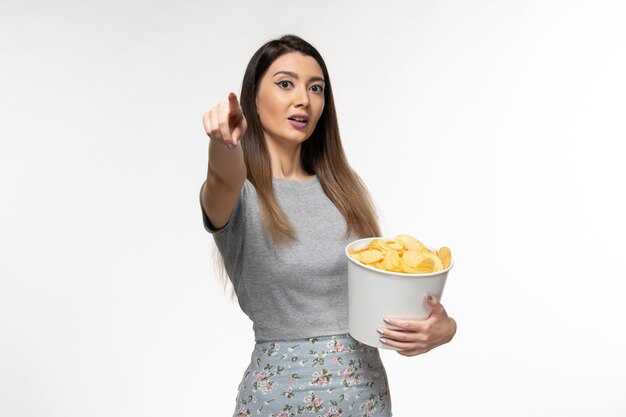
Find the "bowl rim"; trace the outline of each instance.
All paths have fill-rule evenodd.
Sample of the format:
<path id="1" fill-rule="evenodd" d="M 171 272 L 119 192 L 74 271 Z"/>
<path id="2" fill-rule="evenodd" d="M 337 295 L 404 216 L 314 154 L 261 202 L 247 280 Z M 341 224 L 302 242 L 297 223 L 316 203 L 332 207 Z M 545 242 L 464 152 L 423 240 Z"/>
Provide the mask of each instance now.
<path id="1" fill-rule="evenodd" d="M 389 271 L 383 270 L 366 265 L 357 261 L 350 256 L 348 249 L 353 245 L 359 242 L 367 241 L 369 242 L 375 239 L 393 240 L 393 238 L 381 237 L 370 237 L 355 240 L 351 242 L 345 247 L 344 252 L 349 261 L 360 267 L 373 271 L 384 274 L 401 277 L 430 277 L 445 274 L 453 268 L 454 264 L 454 259 L 451 259 L 450 265 L 445 270 L 429 273 L 409 273 Z"/>

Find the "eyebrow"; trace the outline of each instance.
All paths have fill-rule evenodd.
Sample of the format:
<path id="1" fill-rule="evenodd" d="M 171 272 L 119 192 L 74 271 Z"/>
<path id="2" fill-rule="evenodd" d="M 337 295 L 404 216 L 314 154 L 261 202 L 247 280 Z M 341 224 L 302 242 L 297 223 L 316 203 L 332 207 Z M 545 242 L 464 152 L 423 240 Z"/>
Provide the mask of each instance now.
<path id="1" fill-rule="evenodd" d="M 281 74 L 285 74 L 290 76 L 296 79 L 299 79 L 299 77 L 295 72 L 287 71 L 278 71 L 272 76 L 275 76 Z M 314 76 L 310 77 L 309 81 L 318 81 L 325 82 L 325 80 L 321 77 L 317 76 Z"/>

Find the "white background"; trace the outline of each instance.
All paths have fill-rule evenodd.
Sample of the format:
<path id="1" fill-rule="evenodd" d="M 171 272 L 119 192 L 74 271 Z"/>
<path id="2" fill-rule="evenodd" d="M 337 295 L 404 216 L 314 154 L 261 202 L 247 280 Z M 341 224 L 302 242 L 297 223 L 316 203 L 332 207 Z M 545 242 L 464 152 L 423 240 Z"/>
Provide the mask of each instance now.
<path id="1" fill-rule="evenodd" d="M 318 48 L 327 62 L 335 94 L 342 137 L 350 163 L 366 182 L 377 204 L 385 234 L 410 233 L 424 241 L 451 246 L 456 261 L 442 301 L 460 326 L 453 342 L 422 356 L 408 358 L 391 351 L 380 351 L 388 373 L 395 416 L 624 416 L 626 379 L 624 223 L 624 153 L 626 101 L 626 3 L 619 1 L 413 1 L 366 4 L 362 1 L 274 2 L 240 1 L 1 1 L 0 17 L 0 416 L 230 416 L 237 389 L 254 343 L 251 323 L 222 289 L 212 264 L 213 239 L 203 230 L 197 194 L 206 174 L 207 141 L 200 116 L 231 91 L 239 93 L 245 67 L 257 47 L 285 33 L 297 33 Z"/>

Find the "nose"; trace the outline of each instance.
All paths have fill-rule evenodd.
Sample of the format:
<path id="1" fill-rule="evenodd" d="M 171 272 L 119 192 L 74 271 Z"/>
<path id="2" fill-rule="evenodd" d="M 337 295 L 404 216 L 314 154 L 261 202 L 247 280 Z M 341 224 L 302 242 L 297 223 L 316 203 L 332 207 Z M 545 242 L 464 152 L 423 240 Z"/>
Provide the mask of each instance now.
<path id="1" fill-rule="evenodd" d="M 300 107 L 302 106 L 306 108 L 308 108 L 310 104 L 309 95 L 309 93 L 305 85 L 304 87 L 300 88 L 298 88 L 296 93 L 295 100 L 294 98 L 296 107 Z"/>

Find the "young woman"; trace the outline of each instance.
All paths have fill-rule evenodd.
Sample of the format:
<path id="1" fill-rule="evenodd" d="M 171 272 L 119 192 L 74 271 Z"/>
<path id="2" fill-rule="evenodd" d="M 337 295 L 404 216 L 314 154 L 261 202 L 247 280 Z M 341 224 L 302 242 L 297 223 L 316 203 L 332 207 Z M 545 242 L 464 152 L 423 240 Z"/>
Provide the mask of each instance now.
<path id="1" fill-rule="evenodd" d="M 345 416 L 391 416 L 391 402 L 385 370 L 377 349 L 358 342 L 348 334 L 347 299 L 347 263 L 343 250 L 351 240 L 381 235 L 374 207 L 364 184 L 348 164 L 341 144 L 330 79 L 323 59 L 315 48 L 297 36 L 287 35 L 263 45 L 250 60 L 243 79 L 240 105 L 234 92 L 203 115 L 204 128 L 210 139 L 207 178 L 201 189 L 200 201 L 205 229 L 212 234 L 241 308 L 252 321 L 256 342 L 247 368 L 239 385 L 234 417 L 257 415 L 277 417 L 311 415 L 328 417 Z M 382 341 L 404 356 L 418 355 L 450 341 L 456 332 L 456 324 L 437 300 L 429 298 L 433 312 L 427 320 L 391 320 L 386 323 L 404 330 L 379 329 Z"/>

